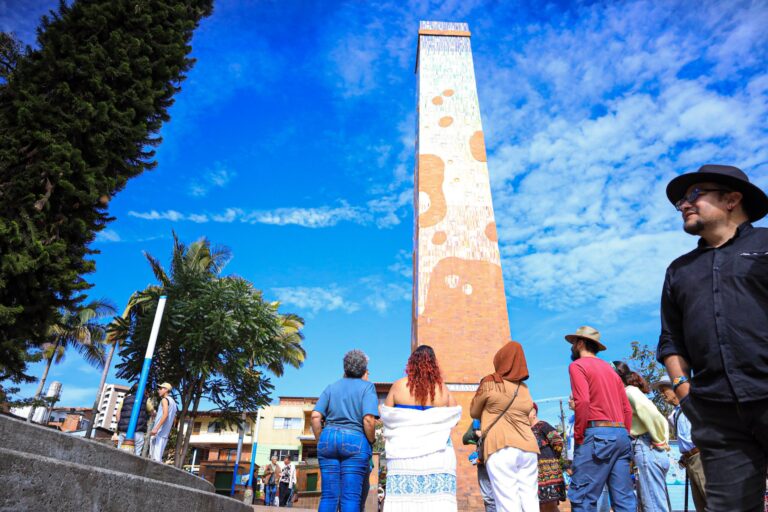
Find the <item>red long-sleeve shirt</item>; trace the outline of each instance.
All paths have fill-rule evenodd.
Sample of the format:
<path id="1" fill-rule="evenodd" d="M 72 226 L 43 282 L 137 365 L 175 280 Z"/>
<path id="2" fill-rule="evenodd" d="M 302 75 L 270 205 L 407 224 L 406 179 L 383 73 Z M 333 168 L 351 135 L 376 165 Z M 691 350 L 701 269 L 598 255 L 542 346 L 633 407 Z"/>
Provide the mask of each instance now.
<path id="1" fill-rule="evenodd" d="M 569 370 L 572 392 L 575 404 L 575 416 L 574 435 L 576 444 L 583 444 L 585 430 L 589 421 L 601 421 L 622 422 L 629 432 L 632 422 L 632 411 L 621 379 L 612 367 L 606 362 L 596 357 L 583 357 L 570 364 Z"/>

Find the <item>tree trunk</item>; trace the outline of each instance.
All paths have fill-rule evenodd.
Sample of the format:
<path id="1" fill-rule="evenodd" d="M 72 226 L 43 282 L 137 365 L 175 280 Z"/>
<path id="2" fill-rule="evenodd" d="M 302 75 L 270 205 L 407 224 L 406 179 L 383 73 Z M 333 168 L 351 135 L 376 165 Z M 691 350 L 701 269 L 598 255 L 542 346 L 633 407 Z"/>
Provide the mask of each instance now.
<path id="1" fill-rule="evenodd" d="M 50 369 L 58 347 L 58 341 L 55 347 L 51 356 L 48 360 L 39 384 L 34 397 L 35 401 L 39 400 L 43 390 Z M 27 422 L 31 422 L 37 407 L 34 403 L 31 408 L 27 418 Z"/>
<path id="2" fill-rule="evenodd" d="M 85 437 L 90 439 L 96 427 L 96 417 L 98 412 L 99 404 L 107 378 L 113 356 L 119 343 L 118 341 L 114 341 L 111 348 L 104 367 L 101 378 L 100 383 L 92 409 L 92 417 L 91 424 L 86 433 Z"/>
<path id="3" fill-rule="evenodd" d="M 177 429 L 178 433 L 183 432 L 183 428 L 187 420 L 190 405 L 194 392 L 196 386 L 188 385 L 181 397 L 181 405 L 178 417 L 178 427 Z M 180 450 L 179 436 L 177 433 L 174 455 L 174 465 L 177 467 L 181 467 Z"/>
<path id="4" fill-rule="evenodd" d="M 180 456 L 179 460 L 182 461 L 177 464 L 177 467 L 181 468 L 189 446 L 194 419 L 198 410 L 202 395 L 202 390 L 204 381 L 202 377 L 198 385 L 193 407 L 188 422 L 189 424 L 185 430 L 185 433 L 182 445 L 178 452 Z"/>

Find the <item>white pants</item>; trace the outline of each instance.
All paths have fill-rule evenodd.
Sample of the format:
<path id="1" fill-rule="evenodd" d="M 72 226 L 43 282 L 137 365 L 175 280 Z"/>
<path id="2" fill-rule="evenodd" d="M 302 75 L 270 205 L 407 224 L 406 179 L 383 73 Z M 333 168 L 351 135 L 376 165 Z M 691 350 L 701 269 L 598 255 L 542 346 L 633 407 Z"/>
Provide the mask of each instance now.
<path id="1" fill-rule="evenodd" d="M 150 459 L 159 462 L 163 463 L 163 455 L 168 439 L 167 437 L 162 437 L 156 436 L 152 438 L 150 444 Z"/>
<path id="2" fill-rule="evenodd" d="M 136 431 L 134 439 L 134 451 L 136 456 L 141 456 L 144 444 L 144 433 Z M 122 444 L 125 439 L 125 433 L 120 433 L 119 435 L 117 449 L 120 449 Z"/>
<path id="3" fill-rule="evenodd" d="M 486 466 L 494 492 L 496 512 L 539 512 L 538 487 L 538 457 L 536 453 L 528 452 L 512 447 L 506 447 L 490 455 L 487 461 Z"/>

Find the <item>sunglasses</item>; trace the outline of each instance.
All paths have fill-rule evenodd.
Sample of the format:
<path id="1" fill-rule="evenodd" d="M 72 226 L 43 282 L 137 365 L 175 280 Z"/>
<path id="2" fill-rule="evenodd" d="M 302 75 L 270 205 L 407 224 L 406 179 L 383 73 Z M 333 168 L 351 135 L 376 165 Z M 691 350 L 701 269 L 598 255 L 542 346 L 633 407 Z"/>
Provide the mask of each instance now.
<path id="1" fill-rule="evenodd" d="M 731 192 L 731 190 L 723 189 L 707 189 L 693 188 L 689 193 L 685 195 L 675 203 L 675 207 L 677 211 L 682 211 L 682 207 L 684 203 L 688 203 L 693 205 L 696 200 L 703 195 L 709 192 Z"/>

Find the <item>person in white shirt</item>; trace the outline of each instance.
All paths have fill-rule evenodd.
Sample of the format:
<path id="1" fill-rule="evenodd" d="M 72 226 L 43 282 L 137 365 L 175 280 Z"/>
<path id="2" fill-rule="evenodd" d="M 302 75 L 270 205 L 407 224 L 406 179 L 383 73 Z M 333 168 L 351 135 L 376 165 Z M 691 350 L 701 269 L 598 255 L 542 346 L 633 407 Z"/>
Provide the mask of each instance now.
<path id="1" fill-rule="evenodd" d="M 291 462 L 291 456 L 284 456 L 284 464 L 281 470 L 279 484 L 279 507 L 292 507 L 292 498 L 296 481 L 296 468 Z"/>
<path id="2" fill-rule="evenodd" d="M 675 407 L 668 417 L 668 421 L 675 430 L 681 455 L 680 464 L 686 469 L 686 473 L 691 484 L 694 505 L 697 512 L 704 512 L 706 504 L 705 477 L 699 451 L 692 442 L 691 435 L 691 422 L 685 415 L 679 405 L 679 401 L 673 389 L 671 380 L 665 375 L 653 384 L 653 388 L 659 391 L 666 402 Z"/>

